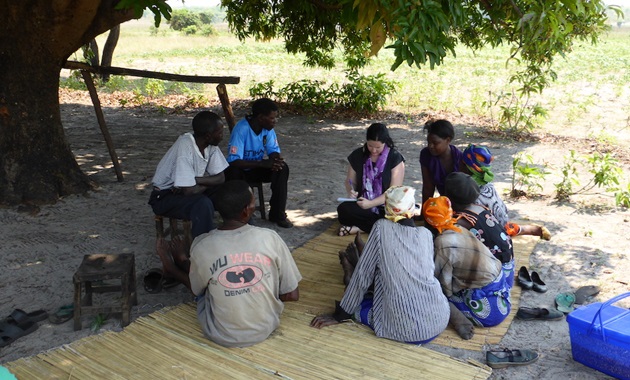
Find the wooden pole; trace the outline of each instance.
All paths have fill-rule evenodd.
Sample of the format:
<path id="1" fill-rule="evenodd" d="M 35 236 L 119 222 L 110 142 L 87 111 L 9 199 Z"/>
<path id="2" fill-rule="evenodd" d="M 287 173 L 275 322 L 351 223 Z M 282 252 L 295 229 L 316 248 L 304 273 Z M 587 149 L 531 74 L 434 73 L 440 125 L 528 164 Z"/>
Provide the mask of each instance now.
<path id="1" fill-rule="evenodd" d="M 196 83 L 213 83 L 236 84 L 240 83 L 240 77 L 226 76 L 208 76 L 186 75 L 166 73 L 117 67 L 105 67 L 101 66 L 95 67 L 80 62 L 72 61 L 67 61 L 63 67 L 67 69 L 75 69 L 87 71 L 93 73 L 117 75 L 125 75 L 174 81 Z"/>
<path id="2" fill-rule="evenodd" d="M 114 148 L 112 140 L 107 127 L 101 107 L 100 101 L 97 94 L 95 86 L 90 73 L 86 70 L 81 70 L 81 73 L 85 82 L 92 100 L 99 125 L 109 151 L 110 156 L 119 182 L 124 180 L 122 172 L 118 158 Z"/>
<path id="3" fill-rule="evenodd" d="M 236 123 L 235 119 L 230 102 L 225 84 L 221 83 L 216 87 L 219 98 L 224 112 L 225 118 L 229 128 L 229 132 L 231 133 Z"/>

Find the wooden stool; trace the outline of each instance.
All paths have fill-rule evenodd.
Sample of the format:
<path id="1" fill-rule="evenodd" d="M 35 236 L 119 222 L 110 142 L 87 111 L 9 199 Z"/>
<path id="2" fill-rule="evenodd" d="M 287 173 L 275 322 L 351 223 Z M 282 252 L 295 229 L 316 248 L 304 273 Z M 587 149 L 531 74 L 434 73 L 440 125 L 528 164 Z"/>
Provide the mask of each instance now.
<path id="1" fill-rule="evenodd" d="M 186 247 L 190 247 L 192 242 L 191 221 L 189 220 L 184 220 L 173 218 L 167 218 L 169 222 L 169 227 L 168 229 L 170 233 L 171 239 L 180 234 L 180 230 L 178 228 L 178 221 L 182 221 L 183 234 L 184 240 Z M 155 219 L 156 234 L 157 238 L 163 238 L 165 235 L 164 224 L 164 220 L 166 217 L 155 215 L 154 219 Z"/>
<path id="2" fill-rule="evenodd" d="M 134 254 L 122 254 L 118 255 L 108 254 L 93 254 L 84 256 L 83 261 L 73 277 L 75 291 L 74 300 L 74 331 L 80 330 L 82 326 L 81 317 L 88 315 L 122 313 L 122 327 L 127 326 L 130 322 L 131 306 L 137 304 L 135 261 Z M 120 292 L 122 299 L 119 306 L 92 306 L 92 293 Z M 120 280 L 120 285 L 92 285 L 93 281 Z M 81 297 L 84 289 L 85 297 Z"/>
<path id="3" fill-rule="evenodd" d="M 266 219 L 266 211 L 265 200 L 263 190 L 263 182 L 250 182 L 248 181 L 249 186 L 253 188 L 257 189 L 259 201 L 258 199 L 258 205 L 256 209 L 260 211 L 261 217 L 261 219 Z"/>

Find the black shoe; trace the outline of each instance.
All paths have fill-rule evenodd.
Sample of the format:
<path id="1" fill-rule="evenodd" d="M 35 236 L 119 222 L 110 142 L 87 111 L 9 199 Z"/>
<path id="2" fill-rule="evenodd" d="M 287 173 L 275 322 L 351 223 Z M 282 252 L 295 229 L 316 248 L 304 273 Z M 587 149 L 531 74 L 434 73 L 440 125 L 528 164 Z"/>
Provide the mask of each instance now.
<path id="1" fill-rule="evenodd" d="M 547 287 L 545 283 L 542 281 L 540 277 L 536 271 L 531 272 L 531 278 L 533 285 L 533 290 L 540 293 L 544 293 L 547 291 Z"/>
<path id="2" fill-rule="evenodd" d="M 518 275 L 517 282 L 519 286 L 525 290 L 530 290 L 533 288 L 534 284 L 526 267 L 522 266 L 519 270 Z"/>
<path id="3" fill-rule="evenodd" d="M 520 307 L 516 314 L 516 318 L 523 320 L 558 320 L 563 319 L 564 313 L 555 309 L 540 308 L 536 308 Z"/>
<path id="4" fill-rule="evenodd" d="M 292 228 L 293 226 L 292 222 L 289 221 L 288 218 L 284 218 L 286 219 L 276 221 L 272 221 L 275 222 L 279 227 L 286 228 Z"/>

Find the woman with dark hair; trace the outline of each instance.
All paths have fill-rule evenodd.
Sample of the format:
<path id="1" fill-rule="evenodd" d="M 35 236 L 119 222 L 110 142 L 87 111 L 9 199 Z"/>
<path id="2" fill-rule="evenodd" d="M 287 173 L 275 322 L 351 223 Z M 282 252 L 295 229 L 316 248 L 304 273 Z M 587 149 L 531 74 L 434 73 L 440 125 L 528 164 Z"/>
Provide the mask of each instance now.
<path id="1" fill-rule="evenodd" d="M 428 122 L 424 127 L 427 131 L 427 146 L 421 150 L 419 160 L 421 165 L 423 186 L 422 189 L 422 203 L 426 202 L 429 198 L 433 197 L 436 189 L 440 195 L 444 195 L 444 182 L 447 175 L 453 172 L 459 171 L 459 167 L 462 156 L 462 152 L 451 143 L 455 135 L 453 126 L 449 121 L 441 119 L 432 122 Z"/>
<path id="2" fill-rule="evenodd" d="M 349 165 L 345 185 L 348 197 L 356 200 L 343 202 L 337 207 L 338 219 L 341 224 L 339 235 L 344 236 L 361 232 L 369 232 L 376 221 L 384 217 L 385 191 L 393 186 L 401 186 L 403 182 L 405 169 L 404 158 L 397 150 L 385 124 L 379 123 L 374 123 L 367 129 L 366 142 L 363 147 L 355 149 L 348 157 Z"/>

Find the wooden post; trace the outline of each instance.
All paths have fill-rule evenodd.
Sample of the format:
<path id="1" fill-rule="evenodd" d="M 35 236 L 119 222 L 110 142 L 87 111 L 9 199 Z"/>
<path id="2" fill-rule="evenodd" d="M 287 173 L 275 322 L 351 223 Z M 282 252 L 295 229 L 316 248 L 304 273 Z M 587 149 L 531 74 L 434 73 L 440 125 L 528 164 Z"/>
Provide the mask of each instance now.
<path id="1" fill-rule="evenodd" d="M 225 118 L 229 128 L 229 132 L 231 133 L 236 123 L 235 118 L 233 113 L 225 84 L 221 83 L 216 87 L 219 98 L 224 112 Z"/>
<path id="2" fill-rule="evenodd" d="M 95 86 L 90 73 L 85 70 L 80 70 L 87 87 L 94 105 L 97 120 L 109 151 L 110 156 L 119 182 L 124 180 L 122 172 L 118 158 L 114 148 L 112 140 L 107 127 L 96 90 Z"/>

